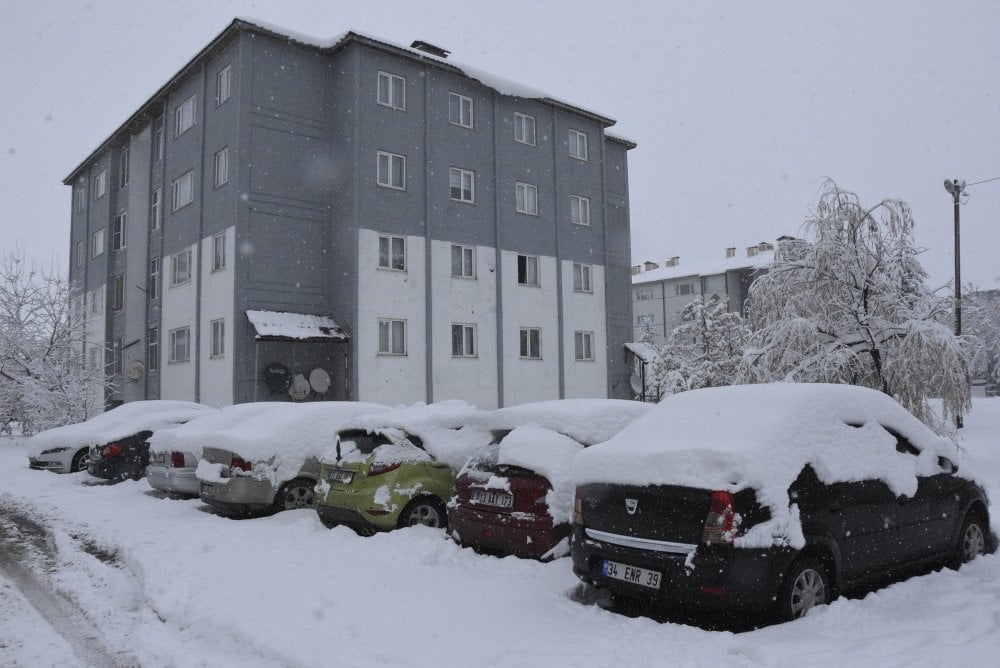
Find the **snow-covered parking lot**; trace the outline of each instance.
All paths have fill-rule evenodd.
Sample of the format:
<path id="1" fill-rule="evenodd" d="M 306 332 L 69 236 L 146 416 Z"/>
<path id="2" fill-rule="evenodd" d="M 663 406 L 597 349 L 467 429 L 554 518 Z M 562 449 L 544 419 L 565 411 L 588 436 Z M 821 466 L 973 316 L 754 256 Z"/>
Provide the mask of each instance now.
<path id="1" fill-rule="evenodd" d="M 16 439 L 1 439 L 0 452 L 0 665 L 284 666 L 651 665 L 805 665 L 938 666 L 970 661 L 992 666 L 1000 649 L 1000 558 L 990 554 L 955 571 L 943 570 L 896 583 L 858 599 L 841 599 L 792 623 L 739 633 L 623 616 L 581 601 L 568 558 L 548 563 L 484 556 L 456 547 L 441 531 L 419 527 L 363 538 L 344 528 L 326 530 L 312 511 L 298 510 L 267 517 L 236 521 L 213 514 L 200 501 L 163 498 L 143 480 L 103 486 L 85 473 L 62 475 L 28 469 L 25 445 Z M 959 465 L 981 480 L 993 500 L 1000 498 L 1000 399 L 977 399 L 960 441 L 968 456 Z"/>

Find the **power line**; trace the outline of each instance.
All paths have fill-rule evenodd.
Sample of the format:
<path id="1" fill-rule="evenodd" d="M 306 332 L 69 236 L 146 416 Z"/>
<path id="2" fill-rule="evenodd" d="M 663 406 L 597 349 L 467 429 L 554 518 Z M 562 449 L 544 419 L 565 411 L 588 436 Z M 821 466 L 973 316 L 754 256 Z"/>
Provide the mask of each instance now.
<path id="1" fill-rule="evenodd" d="M 966 184 L 966 186 L 970 186 L 977 185 L 993 181 L 1000 180 L 1000 176 L 996 177 L 995 177 L 983 180 L 976 182 Z"/>

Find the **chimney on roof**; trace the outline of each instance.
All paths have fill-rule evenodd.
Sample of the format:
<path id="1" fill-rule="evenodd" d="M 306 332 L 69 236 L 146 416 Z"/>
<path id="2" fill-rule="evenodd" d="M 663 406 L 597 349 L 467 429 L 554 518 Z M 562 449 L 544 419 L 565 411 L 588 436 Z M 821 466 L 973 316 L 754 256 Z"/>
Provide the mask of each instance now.
<path id="1" fill-rule="evenodd" d="M 725 253 L 725 257 L 727 258 L 731 258 L 735 257 L 736 253 L 736 247 L 727 247 Z"/>
<path id="2" fill-rule="evenodd" d="M 763 241 L 758 244 L 758 252 L 762 252 L 774 250 L 774 245 L 768 242 Z"/>
<path id="3" fill-rule="evenodd" d="M 679 265 L 679 256 L 675 256 L 665 261 L 665 267 L 675 267 Z"/>
<path id="4" fill-rule="evenodd" d="M 650 271 L 659 268 L 659 264 L 651 261 L 646 261 L 643 266 L 645 271 Z"/>
<path id="5" fill-rule="evenodd" d="M 633 266 L 632 266 L 630 271 L 632 276 L 638 275 L 640 274 L 642 270 L 642 266 L 640 265 L 635 265 Z"/>
<path id="6" fill-rule="evenodd" d="M 746 250 L 747 254 L 747 257 L 753 257 L 757 255 L 758 251 L 758 248 L 755 244 L 755 246 L 748 247 Z"/>
<path id="7" fill-rule="evenodd" d="M 410 47 L 441 58 L 447 58 L 451 52 L 445 49 L 421 40 L 415 40 L 411 43 Z"/>

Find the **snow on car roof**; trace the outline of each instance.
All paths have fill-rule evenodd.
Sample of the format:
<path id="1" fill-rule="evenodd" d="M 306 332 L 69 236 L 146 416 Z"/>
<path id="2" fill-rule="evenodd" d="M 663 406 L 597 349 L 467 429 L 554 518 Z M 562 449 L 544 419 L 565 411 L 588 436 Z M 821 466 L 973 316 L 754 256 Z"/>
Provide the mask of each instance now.
<path id="1" fill-rule="evenodd" d="M 565 435 L 540 426 L 526 425 L 515 428 L 500 441 L 497 464 L 523 467 L 542 475 L 549 481 L 552 487 L 552 495 L 547 499 L 548 511 L 556 523 L 567 523 L 571 521 L 573 499 L 575 486 L 572 475 L 572 460 L 585 446 Z"/>
<path id="2" fill-rule="evenodd" d="M 170 400 L 146 400 L 129 402 L 82 422 L 50 429 L 34 435 L 29 442 L 29 456 L 36 456 L 44 450 L 59 447 L 81 447 L 103 444 L 144 431 L 157 431 L 186 422 L 200 415 L 209 414 L 219 409 L 191 402 Z"/>
<path id="3" fill-rule="evenodd" d="M 938 456 L 958 461 L 959 452 L 952 442 L 935 434 L 887 395 L 870 389 L 846 385 L 781 383 L 701 389 L 669 396 L 650 412 L 604 443 L 587 449 L 574 459 L 574 478 L 577 484 L 600 482 L 639 485 L 674 485 L 723 490 L 756 489 L 758 500 L 771 509 L 773 520 L 762 532 L 784 523 L 795 529 L 797 521 L 789 510 L 787 490 L 807 463 L 813 467 L 821 481 L 829 483 L 881 478 L 898 495 L 912 496 L 917 490 L 917 475 L 939 474 Z M 897 452 L 895 439 L 882 426 L 904 435 L 921 453 L 919 457 Z"/>
<path id="4" fill-rule="evenodd" d="M 614 399 L 565 399 L 529 403 L 499 409 L 490 417 L 489 426 L 490 430 L 510 429 L 529 424 L 546 428 L 563 434 L 584 445 L 589 445 L 608 440 L 629 424 L 653 409 L 654 404 Z"/>

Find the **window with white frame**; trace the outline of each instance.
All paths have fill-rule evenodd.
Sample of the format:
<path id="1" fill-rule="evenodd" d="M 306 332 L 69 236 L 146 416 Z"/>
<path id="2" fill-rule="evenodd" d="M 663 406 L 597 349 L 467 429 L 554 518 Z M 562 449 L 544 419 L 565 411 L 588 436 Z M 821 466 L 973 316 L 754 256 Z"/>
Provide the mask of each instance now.
<path id="1" fill-rule="evenodd" d="M 531 215 L 538 215 L 537 187 L 535 185 L 518 182 L 515 184 L 516 192 L 516 208 L 517 212 Z"/>
<path id="2" fill-rule="evenodd" d="M 451 124 L 457 125 L 468 128 L 473 128 L 473 102 L 472 98 L 452 92 L 449 95 L 449 120 Z"/>
<path id="3" fill-rule="evenodd" d="M 653 290 L 650 288 L 641 288 L 635 291 L 636 301 L 642 301 L 649 300 L 653 298 Z"/>
<path id="4" fill-rule="evenodd" d="M 162 188 L 155 188 L 151 194 L 151 203 L 150 207 L 151 229 L 155 231 L 159 229 L 162 221 Z"/>
<path id="5" fill-rule="evenodd" d="M 212 271 L 218 271 L 225 269 L 227 257 L 226 248 L 226 233 L 223 232 L 213 236 Z"/>
<path id="6" fill-rule="evenodd" d="M 642 327 L 652 327 L 655 323 L 655 314 L 640 314 L 636 316 L 636 322 L 637 326 Z"/>
<path id="7" fill-rule="evenodd" d="M 85 199 L 86 195 L 84 186 L 78 186 L 74 191 L 74 210 L 77 214 L 83 212 L 85 205 Z"/>
<path id="8" fill-rule="evenodd" d="M 171 261 L 171 285 L 179 285 L 187 282 L 191 280 L 191 250 L 187 249 L 172 256 Z"/>
<path id="9" fill-rule="evenodd" d="M 536 141 L 535 118 L 532 116 L 515 112 L 514 119 L 515 141 L 533 146 L 536 146 Z"/>
<path id="10" fill-rule="evenodd" d="M 127 212 L 122 212 L 113 218 L 112 222 L 111 241 L 111 249 L 117 251 L 126 247 L 126 228 Z"/>
<path id="11" fill-rule="evenodd" d="M 104 292 L 103 288 L 92 291 L 88 293 L 89 299 L 89 312 L 93 315 L 104 314 Z"/>
<path id="12" fill-rule="evenodd" d="M 538 328 L 520 328 L 520 357 L 523 359 L 541 359 L 540 344 L 540 336 L 541 330 Z"/>
<path id="13" fill-rule="evenodd" d="M 119 156 L 119 188 L 125 187 L 129 183 L 130 171 L 130 150 L 128 146 L 123 146 Z"/>
<path id="14" fill-rule="evenodd" d="M 174 116 L 175 129 L 174 136 L 178 137 L 192 127 L 195 123 L 195 117 L 196 95 L 192 95 L 183 102 L 175 109 Z"/>
<path id="15" fill-rule="evenodd" d="M 592 266 L 588 264 L 578 263 L 573 263 L 573 283 L 575 292 L 592 293 Z"/>
<path id="16" fill-rule="evenodd" d="M 379 186 L 397 189 L 405 189 L 405 156 L 382 151 L 377 151 L 377 182 Z"/>
<path id="17" fill-rule="evenodd" d="M 102 228 L 93 233 L 91 237 L 91 258 L 96 257 L 105 252 L 105 239 L 106 229 Z"/>
<path id="18" fill-rule="evenodd" d="M 148 286 L 147 295 L 150 300 L 154 300 L 158 298 L 159 294 L 160 280 L 160 257 L 150 258 L 149 265 Z"/>
<path id="19" fill-rule="evenodd" d="M 164 117 L 160 116 L 152 121 L 152 160 L 155 162 L 161 160 L 163 156 L 164 140 Z"/>
<path id="20" fill-rule="evenodd" d="M 400 76 L 384 72 L 378 72 L 378 87 L 377 98 L 378 104 L 400 110 L 405 110 L 405 79 Z"/>
<path id="21" fill-rule="evenodd" d="M 586 197 L 575 195 L 571 195 L 571 223 L 579 225 L 590 226 L 590 199 Z"/>
<path id="22" fill-rule="evenodd" d="M 93 198 L 95 201 L 106 194 L 107 190 L 107 180 L 108 176 L 106 168 L 100 172 L 95 178 L 93 185 Z"/>
<path id="23" fill-rule="evenodd" d="M 170 352 L 169 361 L 172 363 L 189 361 L 190 357 L 190 327 L 182 327 L 170 331 Z"/>
<path id="24" fill-rule="evenodd" d="M 85 260 L 86 253 L 84 241 L 78 241 L 76 244 L 76 262 L 77 266 L 82 266 Z"/>
<path id="25" fill-rule="evenodd" d="M 214 165 L 214 187 L 218 188 L 227 183 L 229 179 L 229 148 L 226 147 L 215 154 Z"/>
<path id="26" fill-rule="evenodd" d="M 230 99 L 231 95 L 231 76 L 232 68 L 228 64 L 217 73 L 216 82 L 216 104 L 220 105 Z"/>
<path id="27" fill-rule="evenodd" d="M 193 201 L 193 171 L 189 171 L 176 179 L 172 183 L 172 210 L 175 211 L 189 204 Z"/>
<path id="28" fill-rule="evenodd" d="M 123 374 L 123 361 L 124 337 L 118 337 L 113 340 L 112 357 L 112 374 Z"/>
<path id="29" fill-rule="evenodd" d="M 87 365 L 89 370 L 96 371 L 102 368 L 102 348 L 98 345 L 94 345 L 88 349 Z"/>
<path id="30" fill-rule="evenodd" d="M 404 237 L 380 235 L 378 239 L 379 245 L 379 252 L 378 267 L 384 269 L 389 269 L 401 271 L 405 271 L 406 267 L 405 257 L 406 247 L 406 241 Z"/>
<path id="31" fill-rule="evenodd" d="M 382 355 L 406 355 L 406 324 L 405 320 L 393 319 L 379 319 L 378 324 L 379 339 L 378 344 L 378 353 Z"/>
<path id="32" fill-rule="evenodd" d="M 225 319 L 218 319 L 211 322 L 211 333 L 212 337 L 211 346 L 211 357 L 215 358 L 225 356 Z"/>
<path id="33" fill-rule="evenodd" d="M 586 161 L 588 158 L 588 139 L 587 134 L 573 129 L 569 129 L 568 134 L 569 154 L 571 157 Z"/>
<path id="34" fill-rule="evenodd" d="M 575 347 L 575 360 L 580 361 L 593 361 L 593 332 L 583 331 L 577 331 L 574 333 Z"/>
<path id="35" fill-rule="evenodd" d="M 538 258 L 534 256 L 524 255 L 519 254 L 517 257 L 517 281 L 519 285 L 535 286 L 539 286 Z"/>
<path id="36" fill-rule="evenodd" d="M 151 371 L 159 369 L 159 328 L 150 328 L 147 333 L 147 368 Z"/>
<path id="37" fill-rule="evenodd" d="M 125 305 L 125 273 L 120 273 L 113 276 L 111 302 L 113 311 L 121 311 Z"/>
<path id="38" fill-rule="evenodd" d="M 449 172 L 450 194 L 450 199 L 463 202 L 474 203 L 475 199 L 475 175 L 473 171 L 452 167 Z"/>
<path id="39" fill-rule="evenodd" d="M 477 357 L 476 336 L 476 325 L 472 324 L 452 324 L 452 357 Z"/>
<path id="40" fill-rule="evenodd" d="M 675 287 L 675 295 L 680 296 L 690 295 L 695 293 L 695 287 L 693 283 L 685 283 L 681 284 L 677 284 Z"/>
<path id="41" fill-rule="evenodd" d="M 453 244 L 451 247 L 451 275 L 454 277 L 471 278 L 475 278 L 475 247 Z"/>

